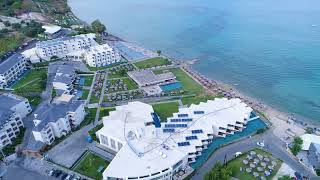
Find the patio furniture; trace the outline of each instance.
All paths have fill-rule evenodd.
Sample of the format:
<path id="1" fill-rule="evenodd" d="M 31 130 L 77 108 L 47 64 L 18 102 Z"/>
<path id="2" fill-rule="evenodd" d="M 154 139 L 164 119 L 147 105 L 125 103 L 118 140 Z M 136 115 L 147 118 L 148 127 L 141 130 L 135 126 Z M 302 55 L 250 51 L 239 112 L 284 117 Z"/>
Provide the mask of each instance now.
<path id="1" fill-rule="evenodd" d="M 270 176 L 271 173 L 268 171 L 264 171 L 264 173 L 266 176 Z"/>
<path id="2" fill-rule="evenodd" d="M 262 176 L 261 175 L 260 180 L 266 180 L 266 177 Z"/>
<path id="3" fill-rule="evenodd" d="M 265 169 L 262 167 L 257 167 L 257 169 L 260 173 L 261 172 Z"/>
<path id="4" fill-rule="evenodd" d="M 264 158 L 265 163 L 266 162 L 269 162 L 271 160 L 268 158 Z"/>
<path id="5" fill-rule="evenodd" d="M 256 152 L 254 151 L 250 151 L 250 155 L 255 156 L 256 154 Z"/>
<path id="6" fill-rule="evenodd" d="M 261 162 L 261 166 L 265 168 L 266 167 L 266 163 L 265 162 Z"/>
<path id="7" fill-rule="evenodd" d="M 255 172 L 253 172 L 253 176 L 256 177 L 260 176 L 259 175 L 259 173 Z"/>
<path id="8" fill-rule="evenodd" d="M 248 161 L 244 159 L 242 162 L 243 162 L 243 164 L 247 165 L 249 162 Z"/>
<path id="9" fill-rule="evenodd" d="M 272 161 L 271 163 L 274 167 L 275 165 L 276 167 L 277 163 L 276 161 Z"/>
<path id="10" fill-rule="evenodd" d="M 256 166 L 255 164 L 251 163 L 250 162 L 250 167 L 253 168 L 257 167 Z"/>
<path id="11" fill-rule="evenodd" d="M 258 154 L 257 156 L 261 161 L 263 158 L 264 157 L 260 154 Z"/>
<path id="12" fill-rule="evenodd" d="M 254 161 L 255 163 L 259 163 L 261 161 L 257 158 L 255 158 Z"/>
<path id="13" fill-rule="evenodd" d="M 247 159 L 250 160 L 254 159 L 251 157 L 253 156 L 248 155 L 247 154 Z"/>
<path id="14" fill-rule="evenodd" d="M 274 169 L 273 166 L 268 166 L 268 169 L 273 170 Z"/>
<path id="15" fill-rule="evenodd" d="M 251 173 L 251 169 L 250 168 L 246 168 L 246 172 L 249 173 Z"/>

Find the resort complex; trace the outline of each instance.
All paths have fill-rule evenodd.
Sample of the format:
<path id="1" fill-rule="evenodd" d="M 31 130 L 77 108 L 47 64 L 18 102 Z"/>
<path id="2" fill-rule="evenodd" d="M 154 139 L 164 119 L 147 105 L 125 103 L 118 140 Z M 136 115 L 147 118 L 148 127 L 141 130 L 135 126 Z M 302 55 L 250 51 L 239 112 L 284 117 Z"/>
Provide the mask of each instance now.
<path id="1" fill-rule="evenodd" d="M 139 102 L 131 102 L 126 105 L 116 107 L 116 110 L 111 112 L 109 116 L 103 118 L 104 127 L 96 133 L 100 140 L 100 144 L 109 149 L 117 152 L 117 154 L 103 174 L 104 179 L 111 179 L 115 178 L 126 179 L 151 179 L 156 178 L 167 179 L 171 179 L 180 171 L 187 171 L 189 163 L 193 163 L 201 153 L 216 137 L 224 137 L 235 132 L 243 130 L 246 126 L 247 122 L 253 119 L 252 114 L 252 109 L 238 99 L 227 99 L 223 98 L 191 106 L 187 108 L 180 108 L 179 111 L 162 123 L 158 116 L 153 110 L 152 106 Z M 124 172 L 119 168 L 125 166 L 132 167 Z"/>
<path id="2" fill-rule="evenodd" d="M 320 128 L 297 120 L 293 114 L 289 115 L 279 112 L 255 99 L 243 95 L 233 87 L 210 79 L 192 69 L 205 67 L 191 65 L 197 63 L 199 59 L 185 60 L 191 58 L 208 59 L 207 64 L 215 65 L 215 72 L 220 61 L 226 64 L 232 62 L 217 58 L 209 62 L 213 57 L 204 49 L 205 56 L 196 56 L 193 51 L 204 44 L 196 38 L 189 48 L 168 48 L 149 50 L 120 38 L 107 32 L 108 28 L 98 20 L 88 23 L 83 22 L 74 15 L 68 5 L 72 1 L 60 0 L 49 1 L 37 0 L 28 1 L 16 0 L 0 1 L 0 179 L 9 180 L 22 179 L 26 180 L 49 179 L 74 180 L 186 180 L 227 180 L 231 179 L 248 180 L 320 179 Z M 183 43 L 186 39 L 178 42 L 170 41 L 148 42 L 155 47 L 162 43 L 177 44 Z M 167 56 L 169 52 L 185 59 L 177 59 Z M 176 36 L 183 35 L 198 29 L 189 29 L 188 31 L 176 34 Z M 234 71 L 240 64 L 234 63 L 229 70 Z M 317 101 L 305 101 L 317 108 Z M 286 82 L 283 78 L 273 83 Z M 258 89 L 258 86 L 252 86 L 252 90 Z M 195 56 L 186 57 L 189 53 Z M 187 54 L 183 50 L 191 50 Z M 256 95 L 263 92 L 255 91 Z M 215 51 L 219 56 L 221 51 Z"/>

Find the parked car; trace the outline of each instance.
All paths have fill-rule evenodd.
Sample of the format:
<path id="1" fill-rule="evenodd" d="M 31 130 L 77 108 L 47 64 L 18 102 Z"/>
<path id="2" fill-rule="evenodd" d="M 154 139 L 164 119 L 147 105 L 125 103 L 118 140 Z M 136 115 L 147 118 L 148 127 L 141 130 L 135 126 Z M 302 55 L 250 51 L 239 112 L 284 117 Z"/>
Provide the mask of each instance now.
<path id="1" fill-rule="evenodd" d="M 67 180 L 71 180 L 74 176 L 74 174 L 70 174 L 64 179 Z"/>
<path id="2" fill-rule="evenodd" d="M 72 179 L 74 180 L 80 180 L 82 178 L 79 176 L 77 176 Z"/>
<path id="3" fill-rule="evenodd" d="M 54 177 L 58 178 L 62 173 L 62 171 L 60 170 L 56 170 L 54 173 Z"/>
<path id="4" fill-rule="evenodd" d="M 61 175 L 61 180 L 65 180 L 68 175 L 67 173 L 63 173 L 62 177 Z"/>
<path id="5" fill-rule="evenodd" d="M 257 142 L 257 145 L 261 147 L 264 147 L 265 146 L 264 141 L 260 142 Z"/>
<path id="6" fill-rule="evenodd" d="M 48 174 L 49 176 L 53 176 L 54 175 L 55 169 L 53 169 L 49 171 Z"/>
<path id="7" fill-rule="evenodd" d="M 242 156 L 242 152 L 237 152 L 233 155 L 236 157 L 240 156 L 241 154 Z"/>

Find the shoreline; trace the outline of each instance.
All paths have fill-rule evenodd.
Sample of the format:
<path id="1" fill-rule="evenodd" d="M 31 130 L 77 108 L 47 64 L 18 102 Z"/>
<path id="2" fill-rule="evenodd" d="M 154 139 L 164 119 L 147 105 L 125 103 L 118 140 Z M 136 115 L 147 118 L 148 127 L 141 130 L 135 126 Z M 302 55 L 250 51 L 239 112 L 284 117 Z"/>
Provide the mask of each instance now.
<path id="1" fill-rule="evenodd" d="M 224 93 L 228 93 L 229 97 L 233 97 L 240 98 L 244 102 L 254 109 L 266 115 L 268 119 L 272 124 L 273 126 L 279 123 L 275 122 L 280 120 L 284 122 L 289 125 L 289 124 L 295 126 L 299 129 L 305 129 L 306 127 L 310 127 L 314 128 L 320 125 L 320 123 L 315 120 L 304 117 L 300 115 L 296 115 L 292 118 L 292 114 L 296 113 L 287 112 L 283 111 L 278 108 L 264 102 L 263 101 L 246 94 L 235 87 L 231 85 L 218 80 L 212 78 L 208 78 L 199 72 L 193 69 L 192 66 L 193 63 L 197 63 L 194 60 L 191 64 L 189 61 L 182 61 L 172 57 L 169 55 L 164 55 L 169 59 L 182 65 L 182 69 L 186 72 L 186 68 L 189 76 L 194 79 L 207 90 L 214 92 L 221 91 Z M 73 13 L 72 9 L 69 4 L 69 1 L 67 0 L 68 7 L 69 7 L 72 14 L 78 19 L 88 25 L 88 22 L 82 20 L 77 16 Z M 116 35 L 109 33 L 109 37 L 110 35 L 118 40 L 126 42 L 130 42 Z M 199 81 L 199 79 L 207 83 L 208 82 L 214 86 L 208 87 Z M 298 120 L 294 117 L 296 117 L 303 120 Z M 288 123 L 289 119 L 291 119 L 291 123 Z"/>

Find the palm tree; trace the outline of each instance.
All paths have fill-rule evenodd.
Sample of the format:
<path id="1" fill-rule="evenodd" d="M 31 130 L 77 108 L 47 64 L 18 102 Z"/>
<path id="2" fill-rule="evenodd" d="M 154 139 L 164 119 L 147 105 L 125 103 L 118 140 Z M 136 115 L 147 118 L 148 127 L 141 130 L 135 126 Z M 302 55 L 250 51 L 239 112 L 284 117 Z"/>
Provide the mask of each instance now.
<path id="1" fill-rule="evenodd" d="M 159 56 L 160 56 L 162 52 L 160 51 L 162 50 L 158 50 L 156 51 L 158 55 Z"/>
<path id="2" fill-rule="evenodd" d="M 231 171 L 228 167 L 224 166 L 218 161 L 211 170 L 211 171 L 206 174 L 204 178 L 206 180 L 229 180 L 231 176 L 232 172 Z"/>

